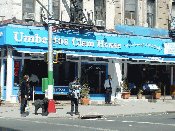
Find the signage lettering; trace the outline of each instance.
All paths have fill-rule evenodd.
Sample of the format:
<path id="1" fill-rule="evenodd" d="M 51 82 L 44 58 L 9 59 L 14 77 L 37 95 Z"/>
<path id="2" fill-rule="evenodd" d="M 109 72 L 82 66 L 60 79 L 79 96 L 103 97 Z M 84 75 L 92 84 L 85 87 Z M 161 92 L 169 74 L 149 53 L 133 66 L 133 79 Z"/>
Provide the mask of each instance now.
<path id="1" fill-rule="evenodd" d="M 157 57 L 148 57 L 148 59 L 153 60 L 161 60 L 163 58 Z"/>
<path id="2" fill-rule="evenodd" d="M 67 91 L 63 88 L 55 88 L 54 91 L 57 92 L 62 92 L 60 91 L 64 92 Z"/>
<path id="3" fill-rule="evenodd" d="M 20 42 L 22 41 L 22 38 L 24 33 L 22 32 L 20 32 L 21 36 L 20 41 L 17 37 L 17 36 L 19 32 L 12 32 L 14 33 L 14 37 L 15 41 Z"/>
<path id="4" fill-rule="evenodd" d="M 45 37 L 41 38 L 41 37 L 37 35 L 39 34 L 35 34 L 35 38 L 34 36 L 28 36 L 23 34 L 25 33 L 21 32 L 20 33 L 20 39 L 18 39 L 18 36 L 19 32 L 12 32 L 14 33 L 14 37 L 15 41 L 19 42 L 23 42 L 21 41 L 24 40 L 24 42 L 30 42 L 35 43 L 33 42 L 39 43 L 44 42 L 42 43 L 47 43 L 47 40 L 49 40 Z"/>
<path id="5" fill-rule="evenodd" d="M 115 43 L 108 43 L 103 41 L 105 40 L 88 41 L 83 41 L 82 38 L 72 38 L 72 45 L 76 47 L 94 47 L 96 42 L 96 47 L 99 48 L 117 49 L 121 49 L 121 44 Z M 48 42 L 48 38 L 46 37 L 41 37 L 37 34 L 31 35 L 24 35 L 24 33 L 22 32 L 13 32 L 15 41 L 20 42 L 24 41 L 22 42 L 38 43 L 38 44 L 41 43 L 47 44 Z M 159 51 L 163 50 L 162 49 L 161 46 L 159 46 L 152 44 L 146 43 L 142 43 L 136 44 L 134 41 L 133 43 L 129 42 L 125 45 L 123 45 L 127 48 L 128 47 L 135 47 L 139 46 L 144 47 L 150 47 Z M 69 45 L 70 44 L 68 39 L 61 38 L 57 38 L 60 36 L 54 36 L 53 40 L 53 44 L 65 45 Z M 169 45 L 169 49 L 171 47 L 175 48 L 175 46 L 174 44 L 170 44 L 172 45 Z M 0 33 L 1 35 L 1 31 Z"/>
<path id="6" fill-rule="evenodd" d="M 94 42 L 88 41 L 82 41 L 81 38 L 73 38 L 72 40 L 72 44 L 75 46 L 83 46 L 94 47 Z"/>
<path id="7" fill-rule="evenodd" d="M 158 48 L 157 45 L 150 44 L 146 43 L 147 44 L 144 43 L 140 44 L 142 43 L 138 44 L 134 44 L 136 43 L 134 41 L 133 44 L 129 44 L 129 42 L 126 46 L 125 44 L 125 47 L 131 47 L 136 46 L 134 47 L 138 46 L 142 46 L 142 48 L 145 44 L 145 47 L 149 47 L 159 50 L 157 51 L 161 51 L 163 49 L 159 46 Z"/>
<path id="8" fill-rule="evenodd" d="M 61 44 L 68 45 L 68 39 L 57 38 L 55 35 L 54 42 L 56 44 Z"/>
<path id="9" fill-rule="evenodd" d="M 103 44 L 104 40 L 97 40 L 98 43 L 96 44 L 98 44 L 97 47 L 103 47 L 105 46 Z M 100 43 L 100 41 L 101 41 L 101 42 Z M 101 45 L 102 46 L 100 46 L 100 45 Z"/>
<path id="10" fill-rule="evenodd" d="M 97 40 L 97 47 L 104 47 L 109 48 L 107 47 L 112 48 L 121 48 L 121 44 L 111 43 L 104 43 L 104 40 Z"/>

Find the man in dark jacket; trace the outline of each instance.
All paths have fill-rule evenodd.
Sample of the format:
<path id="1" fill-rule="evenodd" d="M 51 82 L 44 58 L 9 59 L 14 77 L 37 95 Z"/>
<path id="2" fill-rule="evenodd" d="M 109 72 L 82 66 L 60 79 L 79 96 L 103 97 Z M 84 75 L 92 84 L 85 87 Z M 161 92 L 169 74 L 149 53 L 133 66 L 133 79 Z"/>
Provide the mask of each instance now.
<path id="1" fill-rule="evenodd" d="M 25 108 L 27 103 L 27 99 L 29 94 L 28 93 L 28 89 L 29 89 L 28 85 L 28 81 L 29 79 L 28 75 L 25 75 L 22 82 L 20 89 L 21 89 L 21 116 L 25 116 L 25 112 L 24 114 L 25 110 Z"/>
<path id="2" fill-rule="evenodd" d="M 74 106 L 75 103 L 75 115 L 79 115 L 78 110 L 78 105 L 80 96 L 80 92 L 82 87 L 80 83 L 78 82 L 79 80 L 79 78 L 75 77 L 73 82 L 70 82 L 69 85 L 69 91 L 73 93 L 74 95 L 73 96 L 75 97 L 70 98 L 71 100 L 71 116 L 73 116 Z"/>

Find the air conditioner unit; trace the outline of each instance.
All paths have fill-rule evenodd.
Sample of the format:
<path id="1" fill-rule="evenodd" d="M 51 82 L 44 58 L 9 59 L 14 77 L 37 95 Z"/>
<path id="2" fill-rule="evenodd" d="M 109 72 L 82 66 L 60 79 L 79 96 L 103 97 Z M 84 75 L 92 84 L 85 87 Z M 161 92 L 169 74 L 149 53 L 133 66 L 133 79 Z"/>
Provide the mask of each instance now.
<path id="1" fill-rule="evenodd" d="M 135 20 L 133 19 L 126 19 L 126 25 L 135 25 Z"/>
<path id="2" fill-rule="evenodd" d="M 96 20 L 96 26 L 105 26 L 105 22 L 102 20 Z"/>
<path id="3" fill-rule="evenodd" d="M 25 12 L 24 17 L 25 20 L 28 21 L 34 21 L 35 19 L 35 14 L 33 13 L 29 13 Z"/>

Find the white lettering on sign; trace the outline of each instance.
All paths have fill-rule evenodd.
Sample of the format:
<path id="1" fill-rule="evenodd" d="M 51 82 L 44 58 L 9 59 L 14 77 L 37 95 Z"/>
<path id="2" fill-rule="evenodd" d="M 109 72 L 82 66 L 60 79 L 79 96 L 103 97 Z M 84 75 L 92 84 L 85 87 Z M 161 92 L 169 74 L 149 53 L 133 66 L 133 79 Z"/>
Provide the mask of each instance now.
<path id="1" fill-rule="evenodd" d="M 22 42 L 24 39 L 24 42 L 30 42 L 35 43 L 33 42 L 40 43 L 42 42 L 46 44 L 48 39 L 45 37 L 41 38 L 43 37 L 38 36 L 38 34 L 35 34 L 35 36 L 28 36 L 23 34 L 25 33 L 21 32 L 20 31 L 20 36 L 18 40 L 18 36 L 19 32 L 12 32 L 14 33 L 14 37 L 15 41 L 20 42 Z"/>
<path id="2" fill-rule="evenodd" d="M 75 46 L 84 46 L 93 47 L 94 46 L 94 42 L 88 41 L 82 41 L 81 38 L 73 38 L 72 40 L 72 44 Z"/>
<path id="3" fill-rule="evenodd" d="M 105 41 L 103 40 L 97 40 L 97 47 L 104 47 L 103 42 Z M 100 41 L 101 41 L 101 42 L 100 43 Z"/>
<path id="4" fill-rule="evenodd" d="M 19 32 L 12 32 L 14 33 L 14 37 L 15 41 L 20 42 L 22 41 L 23 35 L 25 33 L 21 32 L 20 31 L 21 37 L 19 40 L 17 37 Z"/>
<path id="5" fill-rule="evenodd" d="M 55 35 L 54 42 L 55 44 L 59 44 L 62 45 L 60 44 L 68 45 L 68 39 L 56 38 L 56 37 Z"/>
<path id="6" fill-rule="evenodd" d="M 38 44 L 41 43 L 47 44 L 48 42 L 48 38 L 46 37 L 41 37 L 37 34 L 31 35 L 24 35 L 24 33 L 22 32 L 12 32 L 14 33 L 14 37 L 15 41 L 20 42 L 24 41 L 22 42 L 38 43 Z M 82 38 L 72 38 L 72 45 L 76 47 L 78 46 L 81 47 L 94 47 L 95 45 L 94 41 L 83 41 Z M 103 41 L 105 40 L 97 40 L 97 48 L 116 49 L 121 49 L 121 44 L 115 43 L 108 43 Z M 131 42 L 124 45 L 126 48 L 129 47 L 135 47 L 139 46 L 146 47 L 150 47 L 159 51 L 163 50 L 162 49 L 161 46 L 158 46 L 153 44 L 145 43 L 147 44 L 143 43 L 136 44 L 135 42 L 131 43 Z M 56 35 L 53 39 L 53 44 L 66 45 L 70 44 L 69 43 L 68 39 L 60 38 L 59 39 Z M 175 48 L 174 42 L 173 44 L 171 44 L 167 45 L 167 52 L 172 52 L 174 53 L 175 51 L 169 48 Z M 1 31 L 0 34 L 1 36 Z"/>
<path id="7" fill-rule="evenodd" d="M 162 49 L 159 45 L 159 47 L 156 45 L 146 43 L 146 45 L 145 43 L 135 44 L 135 42 L 132 43 L 134 44 L 129 44 L 129 43 L 124 46 L 127 47 L 133 47 L 134 45 L 134 47 L 138 46 L 142 46 L 143 47 L 145 45 L 145 47 L 150 47 L 158 50 L 159 51 L 163 50 Z"/>
<path id="8" fill-rule="evenodd" d="M 163 58 L 157 57 L 148 57 L 148 59 L 153 60 L 161 60 Z"/>
<path id="9" fill-rule="evenodd" d="M 55 92 L 61 92 L 61 91 L 65 92 L 65 89 L 63 88 L 58 88 L 53 90 L 55 90 Z"/>
<path id="10" fill-rule="evenodd" d="M 121 48 L 121 44 L 111 43 L 104 43 L 104 40 L 97 40 L 97 47 L 101 47 L 112 48 Z"/>

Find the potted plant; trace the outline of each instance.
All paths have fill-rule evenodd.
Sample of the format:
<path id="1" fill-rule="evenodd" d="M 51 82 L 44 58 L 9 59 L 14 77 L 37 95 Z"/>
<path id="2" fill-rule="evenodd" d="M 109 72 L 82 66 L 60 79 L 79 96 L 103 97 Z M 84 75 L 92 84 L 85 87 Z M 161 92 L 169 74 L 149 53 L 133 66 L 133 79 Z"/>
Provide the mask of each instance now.
<path id="1" fill-rule="evenodd" d="M 86 105 L 88 105 L 90 100 L 91 99 L 87 97 L 89 97 L 90 86 L 89 88 L 88 84 L 85 83 L 82 87 L 81 92 L 81 99 L 80 100 L 81 104 Z"/>
<path id="2" fill-rule="evenodd" d="M 175 99 L 175 91 L 173 92 L 171 97 L 173 98 L 171 99 Z"/>
<path id="3" fill-rule="evenodd" d="M 137 99 L 142 99 L 143 90 L 141 89 L 140 89 L 137 94 Z"/>
<path id="4" fill-rule="evenodd" d="M 160 99 L 161 93 L 161 89 L 159 89 L 153 92 L 153 98 L 156 99 Z"/>
<path id="5" fill-rule="evenodd" d="M 130 91 L 128 82 L 127 78 L 124 78 L 122 85 L 121 83 L 123 90 L 122 94 L 123 98 L 124 99 L 129 99 L 130 95 Z"/>
<path id="6" fill-rule="evenodd" d="M 90 100 L 91 99 L 87 97 L 89 97 L 90 88 L 88 82 L 88 78 L 89 77 L 85 76 L 81 78 L 80 82 L 82 86 L 81 93 L 81 99 L 80 100 L 81 104 L 86 105 L 88 105 Z"/>

